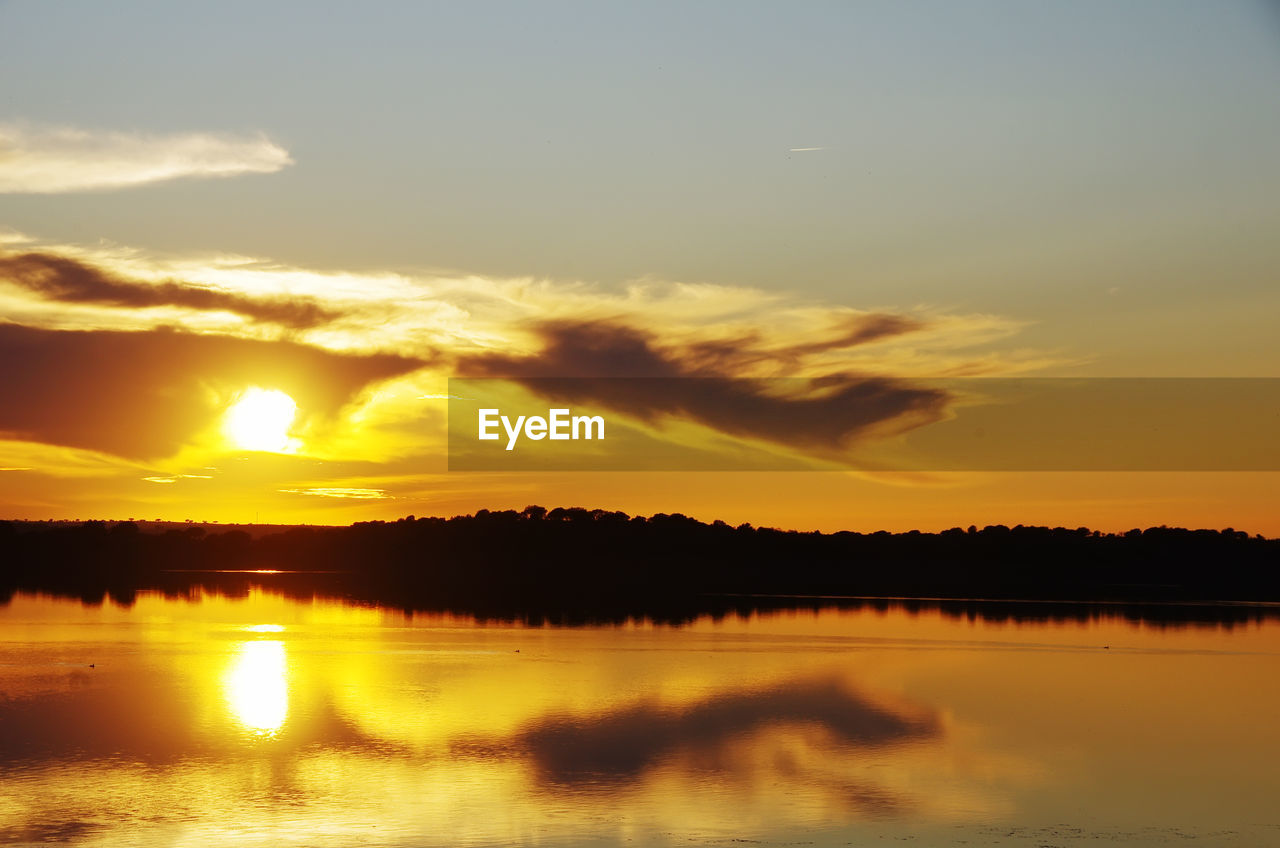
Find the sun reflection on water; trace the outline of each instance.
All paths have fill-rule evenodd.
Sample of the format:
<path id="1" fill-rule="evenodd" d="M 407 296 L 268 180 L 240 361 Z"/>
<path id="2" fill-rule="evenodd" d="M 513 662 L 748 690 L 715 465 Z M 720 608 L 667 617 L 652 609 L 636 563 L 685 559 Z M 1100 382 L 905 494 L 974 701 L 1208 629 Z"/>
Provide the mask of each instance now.
<path id="1" fill-rule="evenodd" d="M 284 642 L 272 640 L 258 640 L 241 643 L 224 681 L 225 694 L 232 713 L 243 726 L 258 736 L 269 737 L 276 735 L 285 722 L 288 710 L 287 665 Z"/>

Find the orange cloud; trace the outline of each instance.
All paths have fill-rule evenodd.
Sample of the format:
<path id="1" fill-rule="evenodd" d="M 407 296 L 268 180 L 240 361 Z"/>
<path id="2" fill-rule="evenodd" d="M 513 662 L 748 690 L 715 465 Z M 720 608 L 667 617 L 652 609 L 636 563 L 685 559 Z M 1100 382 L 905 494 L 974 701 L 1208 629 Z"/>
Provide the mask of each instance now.
<path id="1" fill-rule="evenodd" d="M 421 360 L 390 354 L 341 354 L 287 341 L 263 341 L 162 330 L 147 332 L 61 331 L 0 324 L 0 360 L 17 364 L 0 372 L 0 431 L 5 437 L 94 450 L 129 458 L 156 458 L 171 455 L 211 421 L 218 411 L 214 387 L 237 388 L 252 384 L 278 387 L 294 398 L 304 410 L 331 416 L 368 384 L 409 372 L 425 364 Z"/>

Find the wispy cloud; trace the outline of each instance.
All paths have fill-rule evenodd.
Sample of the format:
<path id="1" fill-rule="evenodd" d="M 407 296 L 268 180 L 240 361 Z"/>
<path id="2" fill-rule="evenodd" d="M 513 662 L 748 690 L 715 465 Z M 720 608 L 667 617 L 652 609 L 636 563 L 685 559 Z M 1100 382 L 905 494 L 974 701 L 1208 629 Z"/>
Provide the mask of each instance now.
<path id="1" fill-rule="evenodd" d="M 183 474 L 173 474 L 171 475 L 160 475 L 143 477 L 142 479 L 147 482 L 163 484 L 171 484 L 183 479 L 192 479 L 209 480 L 213 478 L 209 475 Z"/>
<path id="2" fill-rule="evenodd" d="M 310 487 L 308 488 L 301 488 L 279 489 L 280 492 L 288 494 L 299 494 L 330 498 L 366 500 L 385 499 L 390 497 L 384 490 L 372 488 L 340 487 Z"/>
<path id="3" fill-rule="evenodd" d="M 278 171 L 294 162 L 287 151 L 264 136 L 209 133 L 152 134 L 96 131 L 18 123 L 0 124 L 0 193 L 56 193 L 123 188 L 187 177 L 216 177 Z"/>
<path id="4" fill-rule="evenodd" d="M 32 252 L 15 255 L 0 255 L 0 278 L 48 299 L 74 303 L 95 303 L 125 307 L 146 308 L 168 306 L 197 310 L 225 311 L 241 315 L 253 321 L 276 323 L 289 328 L 311 327 L 333 320 L 338 313 L 319 306 L 313 298 L 255 297 L 205 286 L 196 286 L 170 280 L 158 282 L 129 280 L 82 261 L 53 254 Z"/>
<path id="5" fill-rule="evenodd" d="M 542 328 L 557 323 L 620 325 L 650 335 L 659 349 L 680 351 L 681 359 L 737 377 L 816 377 L 853 370 L 879 374 L 945 376 L 1020 373 L 1063 361 L 1040 351 L 990 348 L 1018 332 L 1026 323 L 1000 315 L 951 312 L 921 304 L 908 310 L 866 309 L 744 286 L 643 279 L 619 286 L 526 277 L 497 278 L 462 274 L 326 271 L 286 266 L 257 257 L 214 255 L 174 259 L 114 245 L 80 246 L 51 244 L 10 233 L 7 242 L 24 253 L 0 255 L 0 275 L 12 284 L 0 289 L 0 309 L 12 322 L 49 329 L 144 331 L 177 325 L 196 332 L 271 340 L 287 339 L 338 352 L 383 352 L 429 360 L 446 369 L 462 358 L 494 352 L 511 357 L 537 355 L 547 341 Z M 410 398 L 445 393 L 442 382 L 423 385 Z"/>

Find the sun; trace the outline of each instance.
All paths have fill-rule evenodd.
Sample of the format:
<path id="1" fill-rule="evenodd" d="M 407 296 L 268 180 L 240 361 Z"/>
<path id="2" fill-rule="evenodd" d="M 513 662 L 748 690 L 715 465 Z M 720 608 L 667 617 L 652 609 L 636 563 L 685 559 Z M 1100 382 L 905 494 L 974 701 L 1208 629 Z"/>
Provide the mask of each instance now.
<path id="1" fill-rule="evenodd" d="M 297 441 L 288 435 L 297 413 L 297 405 L 290 396 L 278 390 L 253 387 L 243 392 L 225 413 L 223 424 L 224 434 L 234 446 L 247 450 L 283 453 L 291 452 L 297 446 Z"/>

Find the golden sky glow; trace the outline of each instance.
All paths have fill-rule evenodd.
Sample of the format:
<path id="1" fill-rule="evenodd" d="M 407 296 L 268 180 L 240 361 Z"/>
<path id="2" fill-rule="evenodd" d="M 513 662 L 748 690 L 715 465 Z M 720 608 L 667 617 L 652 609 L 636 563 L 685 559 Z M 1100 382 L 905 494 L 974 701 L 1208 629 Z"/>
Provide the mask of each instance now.
<path id="1" fill-rule="evenodd" d="M 29 427 L 29 437 L 0 440 L 0 488 L 14 517 L 113 517 L 323 523 L 563 502 L 638 512 L 680 511 L 700 517 L 808 528 L 936 528 L 973 523 L 1057 523 L 1118 529 L 1162 523 L 1230 525 L 1272 533 L 1275 474 L 925 474 L 471 473 L 445 471 L 447 379 L 467 356 L 536 356 L 544 342 L 530 331 L 536 320 L 599 320 L 653 334 L 655 351 L 676 361 L 710 345 L 734 350 L 734 375 L 815 377 L 852 370 L 900 375 L 1005 375 L 1090 373 L 1088 357 L 1018 345 L 1021 322 L 986 314 L 955 314 L 933 309 L 870 312 L 761 290 L 647 281 L 616 291 L 582 283 L 312 271 L 235 257 L 178 260 L 131 250 L 48 245 L 10 234 L 0 302 L 15 321 L 47 351 L 65 339 L 88 357 L 86 393 L 118 380 L 123 391 L 96 399 L 66 390 L 26 401 L 50 406 L 28 421 L 11 408 L 9 418 Z M 841 341 L 859 321 L 877 333 L 852 345 Z M 72 271 L 90 279 L 70 297 L 60 284 Z M 86 401 L 95 409 L 91 427 L 81 411 Z M 695 425 L 686 438 L 705 439 Z"/>
<path id="2" fill-rule="evenodd" d="M 996 0 L 981 0 L 976 11 L 834 4 L 804 15 L 730 3 L 692 9 L 514 10 L 499 24 L 472 10 L 410 4 L 367 16 L 268 20 L 240 29 L 192 10 L 161 15 L 78 7 L 72 25 L 37 4 L 0 7 L 0 79 L 12 79 L 0 153 L 0 517 L 136 518 L 329 523 L 545 504 L 684 514 L 809 529 L 930 529 L 991 523 L 1086 524 L 1108 530 L 1167 523 L 1280 533 L 1277 473 L 1204 474 L 862 473 L 450 473 L 445 462 L 448 378 L 557 370 L 741 378 L 1081 376 L 1276 377 L 1276 343 L 1280 113 L 1274 109 L 1274 17 L 1259 4 L 1044 5 L 1011 13 Z M 749 438 L 695 415 L 633 415 L 630 431 L 727 452 Z M 40 47 L 54 33 L 66 40 L 57 64 Z M 572 30 L 576 36 L 551 54 L 535 46 Z M 442 33 L 431 52 L 402 34 Z M 180 65 L 191 85 L 170 84 Z"/>

